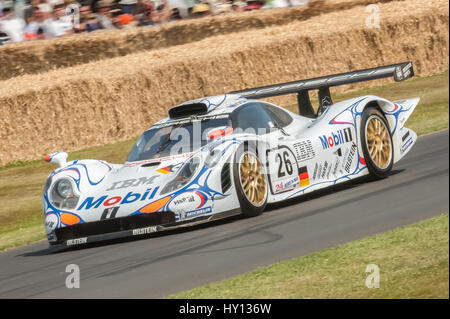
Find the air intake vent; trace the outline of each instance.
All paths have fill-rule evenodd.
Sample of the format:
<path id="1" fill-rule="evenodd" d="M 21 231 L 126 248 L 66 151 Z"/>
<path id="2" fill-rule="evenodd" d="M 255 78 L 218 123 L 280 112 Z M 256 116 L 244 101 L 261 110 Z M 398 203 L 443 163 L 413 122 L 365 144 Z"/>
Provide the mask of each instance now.
<path id="1" fill-rule="evenodd" d="M 150 163 L 146 163 L 142 165 L 140 166 L 142 167 L 146 167 L 157 166 L 161 164 L 161 162 L 148 162 Z"/>
<path id="2" fill-rule="evenodd" d="M 222 169 L 221 174 L 221 179 L 222 193 L 224 193 L 230 189 L 231 185 L 230 166 L 229 160 L 227 163 L 225 163 Z"/>
<path id="3" fill-rule="evenodd" d="M 187 117 L 193 115 L 197 115 L 206 114 L 208 110 L 208 106 L 206 104 L 202 103 L 191 103 L 189 104 L 184 104 L 177 106 L 173 107 L 168 111 L 169 117 L 173 119 Z"/>

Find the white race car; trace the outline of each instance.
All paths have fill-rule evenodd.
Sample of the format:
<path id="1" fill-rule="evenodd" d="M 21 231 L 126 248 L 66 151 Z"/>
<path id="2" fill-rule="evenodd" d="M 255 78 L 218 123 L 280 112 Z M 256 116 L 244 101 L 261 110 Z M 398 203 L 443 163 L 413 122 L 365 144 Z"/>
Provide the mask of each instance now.
<path id="1" fill-rule="evenodd" d="M 261 214 L 267 204 L 279 202 L 367 175 L 379 178 L 387 177 L 394 164 L 408 152 L 418 136 L 404 125 L 418 103 L 419 98 L 391 102 L 376 96 L 363 96 L 333 104 L 328 87 L 394 76 L 397 82 L 413 76 L 412 62 L 407 62 L 383 67 L 258 88 L 190 101 L 169 109 L 169 117 L 158 122 L 145 131 L 136 143 L 124 164 L 112 164 L 99 160 L 79 160 L 67 162 L 67 153 L 59 152 L 46 157 L 47 162 L 58 163 L 60 167 L 51 173 L 46 183 L 43 195 L 45 225 L 49 243 L 69 246 L 122 237 L 148 234 L 176 227 L 190 225 L 238 214 L 253 216 Z M 278 106 L 255 99 L 297 92 L 300 116 Z M 318 90 L 319 108 L 314 112 L 308 94 L 309 90 Z"/>

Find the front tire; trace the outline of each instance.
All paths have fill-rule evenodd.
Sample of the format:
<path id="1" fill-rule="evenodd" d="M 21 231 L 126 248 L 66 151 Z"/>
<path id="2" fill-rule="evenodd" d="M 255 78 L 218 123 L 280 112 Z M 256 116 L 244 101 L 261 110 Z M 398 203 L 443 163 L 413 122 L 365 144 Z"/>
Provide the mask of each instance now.
<path id="1" fill-rule="evenodd" d="M 267 202 L 268 190 L 267 176 L 266 175 L 264 166 L 259 158 L 255 148 L 247 144 L 243 144 L 236 150 L 233 167 L 234 182 L 239 202 L 242 210 L 242 214 L 247 217 L 252 217 L 262 214 Z"/>
<path id="2" fill-rule="evenodd" d="M 393 146 L 392 139 L 387 121 L 383 114 L 376 108 L 369 107 L 363 111 L 360 132 L 363 152 L 365 161 L 370 173 L 370 175 L 376 179 L 384 178 L 388 176 L 393 166 Z"/>

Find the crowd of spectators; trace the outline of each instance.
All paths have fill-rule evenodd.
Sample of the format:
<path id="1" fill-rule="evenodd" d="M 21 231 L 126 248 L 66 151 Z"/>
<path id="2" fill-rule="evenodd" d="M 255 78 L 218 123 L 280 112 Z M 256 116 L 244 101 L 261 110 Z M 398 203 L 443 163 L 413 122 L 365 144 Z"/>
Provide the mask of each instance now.
<path id="1" fill-rule="evenodd" d="M 5 43 L 47 39 L 85 32 L 152 26 L 175 22 L 179 20 L 200 18 L 210 16 L 262 9 L 285 7 L 306 4 L 310 0 L 169 0 L 13 0 L 0 0 L 0 45 Z"/>

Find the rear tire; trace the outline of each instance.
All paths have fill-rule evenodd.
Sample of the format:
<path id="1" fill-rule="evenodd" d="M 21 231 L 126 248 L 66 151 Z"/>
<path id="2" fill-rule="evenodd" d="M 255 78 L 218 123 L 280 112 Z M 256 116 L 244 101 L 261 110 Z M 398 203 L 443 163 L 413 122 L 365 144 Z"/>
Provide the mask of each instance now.
<path id="1" fill-rule="evenodd" d="M 392 139 L 387 121 L 383 114 L 376 107 L 368 107 L 363 111 L 360 129 L 361 142 L 365 161 L 371 176 L 376 179 L 384 178 L 388 176 L 393 166 L 393 146 Z"/>
<path id="2" fill-rule="evenodd" d="M 245 144 L 241 144 L 235 154 L 233 166 L 234 183 L 243 215 L 247 217 L 251 217 L 261 215 L 267 203 L 268 187 L 266 172 L 263 164 L 259 158 L 255 147 Z"/>

